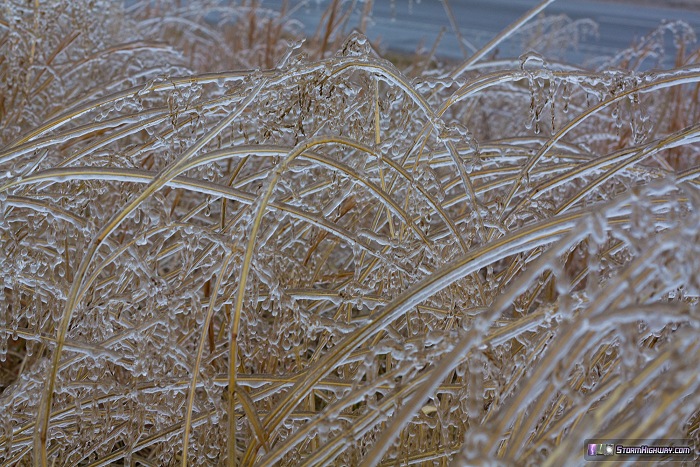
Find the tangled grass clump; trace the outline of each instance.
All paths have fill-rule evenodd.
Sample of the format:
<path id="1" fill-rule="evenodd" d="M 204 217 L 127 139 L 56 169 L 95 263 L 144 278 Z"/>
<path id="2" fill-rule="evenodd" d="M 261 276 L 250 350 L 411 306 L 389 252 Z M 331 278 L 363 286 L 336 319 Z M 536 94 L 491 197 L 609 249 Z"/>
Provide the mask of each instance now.
<path id="1" fill-rule="evenodd" d="M 6 1 L 0 21 L 2 47 L 0 107 L 0 270 L 0 459 L 4 465 L 253 465 L 372 465 L 501 463 L 567 465 L 580 461 L 584 438 L 683 438 L 700 439 L 698 308 L 700 259 L 699 122 L 700 61 L 692 30 L 682 23 L 668 23 L 600 67 L 583 68 L 530 51 L 512 60 L 490 57 L 491 50 L 511 35 L 537 48 L 530 29 L 519 30 L 551 1 L 545 1 L 460 65 L 421 55 L 401 69 L 383 57 L 359 30 L 342 33 L 352 6 L 333 1 L 317 36 L 307 41 L 286 14 L 251 5 L 221 7 L 217 2 L 191 1 L 168 12 L 161 1 L 136 2 L 130 7 L 103 0 Z M 591 25 L 541 17 L 543 48 L 552 47 L 547 37 Z M 667 35 L 675 37 L 675 66 L 664 70 Z M 212 10 L 223 20 L 216 26 L 203 20 Z"/>

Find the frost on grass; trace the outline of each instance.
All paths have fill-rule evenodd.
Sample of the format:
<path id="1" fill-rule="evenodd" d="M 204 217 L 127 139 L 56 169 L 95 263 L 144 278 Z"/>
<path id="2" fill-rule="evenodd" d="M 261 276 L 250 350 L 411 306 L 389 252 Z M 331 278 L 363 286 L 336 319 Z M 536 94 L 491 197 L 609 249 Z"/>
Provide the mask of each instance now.
<path id="1" fill-rule="evenodd" d="M 692 31 L 683 23 L 665 23 L 637 44 L 598 65 L 585 68 L 565 63 L 552 46 L 590 33 L 593 24 L 546 16 L 514 32 L 525 45 L 521 57 L 450 64 L 422 54 L 400 69 L 383 58 L 360 32 L 344 33 L 344 3 L 333 3 L 318 34 L 302 44 L 300 29 L 281 12 L 205 1 L 167 9 L 159 2 L 138 2 L 126 8 L 113 1 L 5 2 L 1 19 L 0 155 L 0 459 L 4 464 L 49 463 L 57 465 L 357 464 L 501 461 L 509 463 L 566 465 L 579 460 L 581 441 L 587 437 L 700 438 L 698 317 L 699 223 L 698 161 L 700 65 Z M 204 22 L 207 11 L 222 19 L 218 26 Z"/>

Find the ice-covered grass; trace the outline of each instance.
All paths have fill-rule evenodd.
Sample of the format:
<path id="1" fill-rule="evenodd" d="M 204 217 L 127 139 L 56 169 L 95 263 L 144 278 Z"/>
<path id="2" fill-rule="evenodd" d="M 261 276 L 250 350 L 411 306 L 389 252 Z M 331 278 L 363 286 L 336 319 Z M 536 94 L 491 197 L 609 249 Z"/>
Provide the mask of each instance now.
<path id="1" fill-rule="evenodd" d="M 351 3 L 333 1 L 316 36 L 302 44 L 299 27 L 283 13 L 255 5 L 217 6 L 216 2 L 135 2 L 126 9 L 117 2 L 95 0 L 7 1 L 0 17 L 0 256 L 0 459 L 3 465 L 297 465 L 374 465 L 503 463 L 565 465 L 581 462 L 584 438 L 700 438 L 699 239 L 700 62 L 692 31 L 681 23 L 664 24 L 631 48 L 595 67 L 568 63 L 556 55 L 564 37 L 575 38 L 591 24 L 531 14 L 461 64 L 446 64 L 426 52 L 397 66 L 382 57 L 361 33 L 345 27 Z M 521 57 L 495 58 L 492 53 L 504 37 L 528 44 Z M 658 70 L 668 53 L 676 56 L 674 69 Z M 206 23 L 202 16 L 211 11 L 221 24 Z M 674 51 L 663 45 L 673 36 Z"/>

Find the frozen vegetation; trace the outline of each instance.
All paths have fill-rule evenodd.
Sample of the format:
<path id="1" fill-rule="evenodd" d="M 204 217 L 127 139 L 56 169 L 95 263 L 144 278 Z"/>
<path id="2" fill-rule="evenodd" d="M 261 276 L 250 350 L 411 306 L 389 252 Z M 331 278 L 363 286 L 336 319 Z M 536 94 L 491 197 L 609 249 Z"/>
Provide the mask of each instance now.
<path id="1" fill-rule="evenodd" d="M 636 44 L 594 67 L 567 63 L 564 49 L 591 32 L 592 24 L 533 12 L 461 63 L 444 63 L 427 50 L 390 61 L 363 36 L 372 3 L 332 1 L 315 35 L 306 38 L 286 14 L 246 2 L 221 6 L 211 0 L 118 2 L 106 0 L 4 0 L 0 14 L 0 457 L 1 465 L 374 465 L 439 464 L 570 465 L 582 462 L 584 438 L 700 438 L 700 352 L 698 298 L 700 291 L 700 56 L 693 31 L 682 23 L 663 23 Z M 521 57 L 498 57 L 495 52 L 501 39 L 523 45 Z M 347 22 L 352 7 L 361 14 L 358 25 Z"/>

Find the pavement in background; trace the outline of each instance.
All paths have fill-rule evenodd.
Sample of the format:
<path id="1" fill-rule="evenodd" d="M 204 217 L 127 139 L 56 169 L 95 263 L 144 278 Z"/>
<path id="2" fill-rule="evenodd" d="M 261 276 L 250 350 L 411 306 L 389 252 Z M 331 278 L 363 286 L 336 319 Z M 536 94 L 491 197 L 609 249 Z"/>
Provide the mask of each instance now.
<path id="1" fill-rule="evenodd" d="M 570 62 L 579 63 L 594 61 L 601 56 L 610 56 L 625 48 L 657 27 L 665 20 L 683 20 L 700 33 L 700 2 L 687 0 L 651 1 L 601 0 L 557 0 L 544 11 L 549 15 L 565 14 L 573 20 L 589 18 L 598 23 L 598 37 L 590 37 L 575 51 L 569 51 L 566 57 Z M 444 58 L 459 59 L 464 55 L 458 41 L 451 27 L 442 2 L 437 0 L 375 0 L 372 20 L 368 28 L 368 36 L 373 41 L 379 41 L 387 49 L 401 53 L 414 53 L 421 42 L 429 50 L 444 26 L 447 30 L 438 48 L 438 54 Z M 537 0 L 451 0 L 450 5 L 463 38 L 474 47 L 480 47 L 540 1 Z M 329 4 L 329 0 L 310 0 L 307 5 L 296 10 L 294 17 L 303 23 L 308 34 L 313 34 L 323 13 Z M 520 44 L 512 44 L 511 48 L 500 48 L 499 57 L 516 57 L 522 52 Z M 265 0 L 262 4 L 272 7 L 280 4 L 280 0 Z M 679 2 L 685 2 L 698 7 L 683 9 Z M 350 24 L 358 24 L 360 4 L 356 18 L 351 19 Z M 668 35 L 666 45 L 672 47 L 672 37 Z"/>

